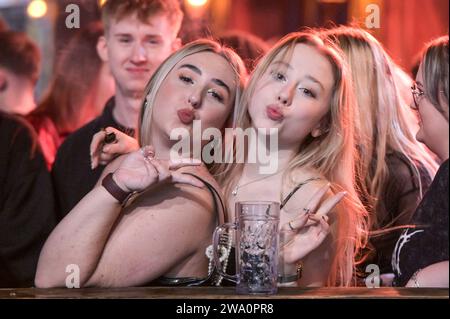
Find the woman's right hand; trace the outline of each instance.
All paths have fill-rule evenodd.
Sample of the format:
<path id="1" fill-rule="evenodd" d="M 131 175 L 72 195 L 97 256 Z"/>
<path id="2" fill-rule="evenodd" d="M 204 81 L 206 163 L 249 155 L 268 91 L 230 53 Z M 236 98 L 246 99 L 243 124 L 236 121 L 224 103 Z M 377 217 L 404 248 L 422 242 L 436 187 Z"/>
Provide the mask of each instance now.
<path id="1" fill-rule="evenodd" d="M 94 169 L 100 165 L 105 165 L 109 164 L 112 160 L 121 155 L 130 153 L 139 149 L 139 144 L 137 140 L 130 136 L 112 127 L 107 127 L 107 128 L 98 132 L 93 136 L 90 147 L 91 163 L 91 168 Z M 110 143 L 105 143 L 105 139 L 107 135 L 112 133 L 115 135 L 115 139 Z"/>
<path id="2" fill-rule="evenodd" d="M 114 172 L 113 177 L 115 181 L 121 189 L 127 192 L 139 192 L 160 183 L 177 183 L 188 184 L 193 186 L 202 188 L 204 183 L 189 175 L 183 174 L 179 169 L 186 166 L 197 166 L 202 165 L 200 161 L 190 159 L 173 161 L 169 160 L 157 159 L 152 146 L 146 146 L 127 155 L 120 164 L 119 168 Z"/>

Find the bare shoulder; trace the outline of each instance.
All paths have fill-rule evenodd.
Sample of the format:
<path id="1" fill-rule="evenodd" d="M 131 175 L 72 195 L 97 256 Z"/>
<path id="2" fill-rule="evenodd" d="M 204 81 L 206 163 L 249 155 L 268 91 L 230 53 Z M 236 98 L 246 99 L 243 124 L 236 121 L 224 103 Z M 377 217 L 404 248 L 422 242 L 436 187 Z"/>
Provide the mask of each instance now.
<path id="1" fill-rule="evenodd" d="M 312 168 L 298 168 L 291 172 L 290 176 L 287 176 L 287 180 L 283 187 L 283 199 L 290 195 L 288 202 L 286 203 L 285 210 L 296 209 L 300 207 L 306 207 L 310 199 L 323 187 L 330 182 L 321 174 L 316 170 Z M 331 190 L 325 197 L 333 196 Z"/>
<path id="2" fill-rule="evenodd" d="M 125 212 L 129 213 L 136 210 L 145 210 L 151 214 L 156 214 L 168 212 L 172 214 L 178 214 L 194 218 L 198 217 L 202 219 L 206 218 L 209 219 L 213 216 L 214 208 L 214 199 L 207 187 L 201 188 L 185 184 L 169 184 L 152 189 L 142 193 L 134 199 L 130 205 L 125 208 Z M 212 185 L 219 191 L 217 184 L 206 168 L 202 166 L 197 167 L 183 167 L 178 171 L 196 176 Z"/>
<path id="3" fill-rule="evenodd" d="M 200 188 L 185 184 L 177 184 L 173 186 L 180 190 L 181 198 L 185 198 L 191 202 L 190 204 L 194 210 L 200 209 L 199 205 L 208 213 L 208 217 L 215 217 L 216 210 L 215 203 L 215 197 L 216 195 L 211 192 L 205 183 L 204 188 Z M 213 177 L 204 165 L 195 167 L 191 166 L 185 167 L 179 170 L 185 174 L 190 174 L 198 178 L 207 183 L 214 188 L 222 198 L 221 190 L 219 186 Z"/>
<path id="4" fill-rule="evenodd" d="M 311 186 L 319 188 L 324 186 L 329 182 L 325 176 L 316 169 L 311 167 L 303 167 L 295 169 L 291 172 L 291 180 L 290 184 L 295 187 L 300 184 L 304 184 L 304 186 Z"/>
<path id="5" fill-rule="evenodd" d="M 220 191 L 220 187 L 217 182 L 208 170 L 204 164 L 197 166 L 187 166 L 180 169 L 179 170 L 180 172 L 193 175 L 198 177 L 203 180 L 207 182 L 219 191 Z"/>
<path id="6" fill-rule="evenodd" d="M 223 198 L 222 191 L 221 193 L 221 188 L 205 166 L 203 164 L 199 166 L 189 166 L 181 168 L 179 171 L 185 174 L 189 174 L 194 176 L 204 182 L 204 186 L 201 190 L 203 192 L 198 192 L 199 188 L 193 187 L 189 185 L 178 184 L 177 187 L 182 190 L 186 192 L 190 193 L 194 192 L 201 196 L 206 196 L 213 204 L 214 200 L 212 193 L 209 190 L 205 182 L 214 188 L 217 192 L 217 194 Z"/>

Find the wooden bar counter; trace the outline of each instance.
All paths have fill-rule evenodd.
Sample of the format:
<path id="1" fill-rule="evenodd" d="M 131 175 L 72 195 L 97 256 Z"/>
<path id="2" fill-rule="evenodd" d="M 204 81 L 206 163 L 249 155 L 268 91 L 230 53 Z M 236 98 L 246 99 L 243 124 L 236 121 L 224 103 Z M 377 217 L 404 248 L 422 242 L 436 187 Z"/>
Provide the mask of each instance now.
<path id="1" fill-rule="evenodd" d="M 135 288 L 93 288 L 71 289 L 62 288 L 50 289 L 23 288 L 17 289 L 0 289 L 0 299 L 60 299 L 64 298 L 77 299 L 110 299 L 114 298 L 141 299 L 260 299 L 370 299 L 449 299 L 449 289 L 433 288 L 318 288 L 303 288 L 287 287 L 279 288 L 278 294 L 269 296 L 253 295 L 236 295 L 234 287 L 180 287 L 176 288 L 170 287 L 137 287 Z"/>

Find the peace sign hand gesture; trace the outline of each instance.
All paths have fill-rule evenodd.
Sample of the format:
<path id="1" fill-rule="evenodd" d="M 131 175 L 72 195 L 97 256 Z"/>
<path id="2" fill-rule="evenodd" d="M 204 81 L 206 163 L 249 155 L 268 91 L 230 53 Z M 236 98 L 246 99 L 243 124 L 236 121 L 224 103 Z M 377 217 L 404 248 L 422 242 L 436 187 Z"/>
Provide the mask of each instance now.
<path id="1" fill-rule="evenodd" d="M 328 215 L 334 208 L 345 196 L 347 192 L 341 192 L 330 197 L 319 206 L 322 199 L 329 190 L 330 186 L 329 184 L 320 189 L 311 199 L 307 207 L 304 209 L 305 213 L 301 214 L 293 220 L 285 224 L 281 229 L 282 252 L 284 263 L 294 265 L 318 247 L 326 238 L 330 231 L 330 227 L 328 223 Z"/>

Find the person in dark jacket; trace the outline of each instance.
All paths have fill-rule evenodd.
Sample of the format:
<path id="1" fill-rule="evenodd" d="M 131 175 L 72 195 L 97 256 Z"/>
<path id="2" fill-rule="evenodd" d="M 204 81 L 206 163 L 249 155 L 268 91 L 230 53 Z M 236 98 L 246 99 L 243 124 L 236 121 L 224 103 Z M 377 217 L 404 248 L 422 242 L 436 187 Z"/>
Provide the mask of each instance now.
<path id="1" fill-rule="evenodd" d="M 442 163 L 431 185 L 413 216 L 411 226 L 402 233 L 397 242 L 392 257 L 392 265 L 395 275 L 394 286 L 421 287 L 449 287 L 449 162 L 449 37 L 445 36 L 435 40 L 428 44 L 423 55 L 412 92 L 414 100 L 412 106 L 420 115 L 420 129 L 416 137 L 421 142 L 426 144 L 428 148 L 436 154 Z"/>
<path id="2" fill-rule="evenodd" d="M 34 132 L 28 124 L 20 118 L 0 112 L 0 287 L 32 287 L 40 251 L 47 237 L 56 225 L 56 217 L 54 203 L 54 197 L 50 175 L 47 169 Z"/>

